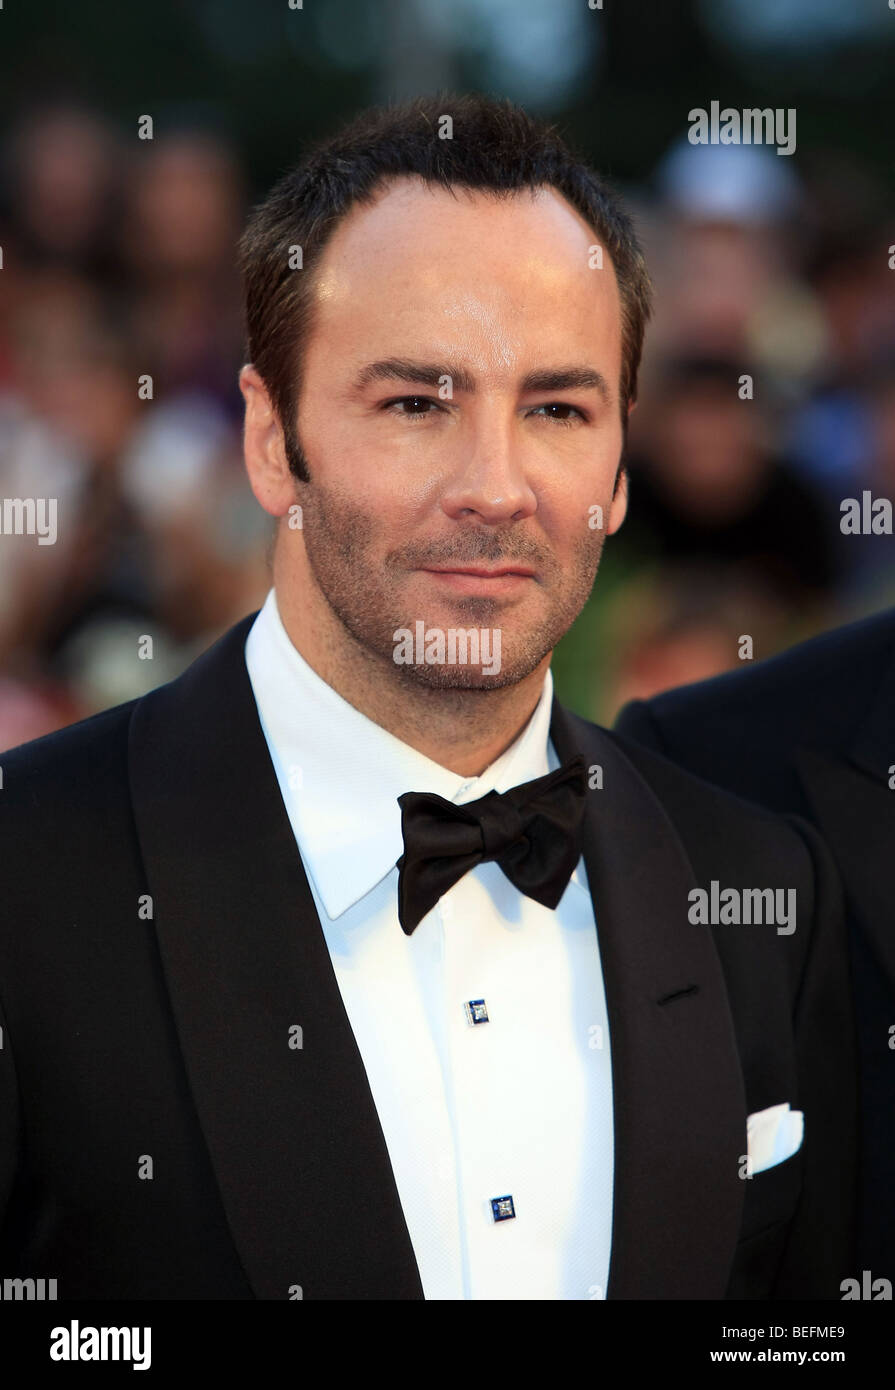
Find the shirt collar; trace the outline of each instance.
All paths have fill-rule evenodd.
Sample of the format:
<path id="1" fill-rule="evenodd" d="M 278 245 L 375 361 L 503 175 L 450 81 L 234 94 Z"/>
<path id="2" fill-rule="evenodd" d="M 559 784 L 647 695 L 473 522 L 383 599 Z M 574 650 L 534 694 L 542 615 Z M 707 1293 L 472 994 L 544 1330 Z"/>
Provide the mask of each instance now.
<path id="1" fill-rule="evenodd" d="M 560 764 L 549 740 L 553 693 L 552 674 L 548 668 L 538 705 L 515 741 L 477 778 L 462 778 L 403 742 L 349 704 L 309 666 L 286 634 L 272 588 L 246 640 L 245 659 L 261 722 L 289 816 L 306 867 L 329 917 L 333 920 L 368 893 L 390 872 L 403 852 L 399 796 L 409 790 L 433 792 L 458 805 L 544 775 Z M 579 863 L 572 877 L 583 888 Z"/>

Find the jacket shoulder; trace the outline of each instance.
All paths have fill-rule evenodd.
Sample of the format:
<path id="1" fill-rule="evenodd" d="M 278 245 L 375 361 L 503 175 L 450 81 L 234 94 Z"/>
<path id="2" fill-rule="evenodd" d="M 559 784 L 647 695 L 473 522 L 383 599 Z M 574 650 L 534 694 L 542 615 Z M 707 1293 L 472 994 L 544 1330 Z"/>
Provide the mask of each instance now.
<path id="1" fill-rule="evenodd" d="M 131 713 L 139 700 L 134 699 L 31 741 L 19 745 L 0 754 L 0 767 L 3 773 L 3 791 L 0 797 L 0 815 L 8 830 L 26 820 L 30 811 L 53 820 L 56 813 L 70 815 L 73 808 L 82 807 L 102 793 L 102 788 L 119 779 L 126 769 L 127 740 Z"/>

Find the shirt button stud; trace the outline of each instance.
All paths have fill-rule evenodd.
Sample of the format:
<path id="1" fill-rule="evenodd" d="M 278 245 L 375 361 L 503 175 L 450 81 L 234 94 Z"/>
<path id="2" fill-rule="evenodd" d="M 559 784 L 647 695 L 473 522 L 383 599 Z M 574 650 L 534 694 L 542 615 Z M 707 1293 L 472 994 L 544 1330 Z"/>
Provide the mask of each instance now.
<path id="1" fill-rule="evenodd" d="M 497 1222 L 509 1219 L 515 1219 L 515 1213 L 513 1199 L 511 1195 L 491 1199 L 491 1205 L 494 1222 Z"/>
<path id="2" fill-rule="evenodd" d="M 464 1005 L 464 1010 L 469 1024 L 476 1025 L 490 1021 L 485 999 L 477 1000 L 467 1001 Z"/>

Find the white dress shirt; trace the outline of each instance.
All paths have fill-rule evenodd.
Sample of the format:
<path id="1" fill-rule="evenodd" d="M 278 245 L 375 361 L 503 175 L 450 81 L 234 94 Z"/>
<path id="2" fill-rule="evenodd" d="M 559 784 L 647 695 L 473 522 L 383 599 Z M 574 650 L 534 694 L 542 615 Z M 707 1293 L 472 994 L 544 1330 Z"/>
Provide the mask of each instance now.
<path id="1" fill-rule="evenodd" d="M 429 759 L 359 712 L 317 675 L 290 641 L 271 590 L 246 640 L 246 662 L 262 726 L 380 1121 L 426 1299 L 589 1299 L 605 1297 L 611 1241 L 614 1147 L 609 1033 L 597 934 L 582 858 L 555 911 L 518 892 L 495 862 L 482 863 L 459 880 L 408 936 L 397 920 L 397 862 L 403 851 L 399 795 L 409 790 L 433 792 L 459 805 L 546 774 L 560 764 L 549 738 L 553 685 L 549 669 L 535 713 L 512 745 L 477 778 L 463 778 Z M 471 1024 L 464 1006 L 484 1000 L 488 1020 Z M 515 1215 L 496 1221 L 491 1200 L 508 1197 Z"/>

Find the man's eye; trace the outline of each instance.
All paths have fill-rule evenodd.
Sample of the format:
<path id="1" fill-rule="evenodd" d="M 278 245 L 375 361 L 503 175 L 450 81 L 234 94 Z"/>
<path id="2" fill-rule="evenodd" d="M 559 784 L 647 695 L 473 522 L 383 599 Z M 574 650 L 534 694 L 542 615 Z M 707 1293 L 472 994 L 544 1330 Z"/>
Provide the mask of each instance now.
<path id="1" fill-rule="evenodd" d="M 534 409 L 531 413 L 536 414 L 542 411 L 547 412 L 544 417 L 555 421 L 561 424 L 573 424 L 577 420 L 584 421 L 587 417 L 580 409 L 570 404 L 559 402 L 551 402 Z M 572 413 L 570 417 L 568 411 Z"/>
<path id="2" fill-rule="evenodd" d="M 415 396 L 405 396 L 384 403 L 383 409 L 393 411 L 398 414 L 418 418 L 430 413 L 430 408 L 439 409 L 437 402 L 425 397 Z"/>

